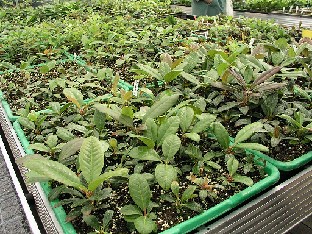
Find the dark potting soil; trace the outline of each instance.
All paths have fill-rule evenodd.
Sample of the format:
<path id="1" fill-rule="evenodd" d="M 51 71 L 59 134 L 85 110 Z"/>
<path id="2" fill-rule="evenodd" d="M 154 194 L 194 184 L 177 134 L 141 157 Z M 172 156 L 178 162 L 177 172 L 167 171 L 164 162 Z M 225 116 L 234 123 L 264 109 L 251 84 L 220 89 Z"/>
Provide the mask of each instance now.
<path id="1" fill-rule="evenodd" d="M 156 183 L 150 186 L 152 193 L 152 201 L 159 205 L 159 207 L 153 208 L 152 212 L 157 215 L 156 223 L 159 231 L 163 231 L 168 229 L 199 214 L 201 212 L 196 212 L 186 208 L 178 210 L 175 204 L 162 199 L 161 194 L 170 194 L 170 191 L 165 191 Z M 109 206 L 104 209 L 100 209 L 91 213 L 101 220 L 106 210 L 113 210 L 114 212 L 113 220 L 110 224 L 109 232 L 114 233 L 137 233 L 133 227 L 133 225 L 128 223 L 124 220 L 120 210 L 123 206 L 130 204 L 134 204 L 129 194 L 127 184 L 120 184 L 116 186 L 106 183 L 103 187 L 113 187 L 112 197 L 102 201 Z M 225 200 L 236 193 L 246 188 L 248 186 L 238 183 L 230 185 L 231 184 L 223 185 L 224 189 L 216 188 L 211 190 L 217 194 L 217 198 L 213 200 L 206 198 L 204 201 L 197 197 L 192 200 L 201 205 L 203 211 L 208 209 Z M 223 180 L 220 178 L 226 176 L 226 166 L 222 159 L 217 161 L 222 167 L 222 169 L 218 171 L 214 170 L 212 174 L 211 172 L 205 174 L 210 181 L 209 185 L 221 185 Z M 84 234 L 93 231 L 80 217 L 71 222 L 78 234 Z M 180 196 L 189 185 L 196 185 L 186 178 L 190 173 L 184 173 L 180 178 Z M 258 170 L 247 174 L 247 176 L 251 177 L 256 184 L 262 178 Z M 70 206 L 63 206 L 67 214 L 70 210 Z M 149 170 L 151 164 L 147 163 L 143 163 L 148 166 L 143 171 Z M 243 174 L 241 167 L 238 173 Z"/>
<path id="2" fill-rule="evenodd" d="M 279 161 L 288 162 L 300 157 L 301 156 L 311 151 L 312 151 L 312 144 L 291 144 L 285 140 L 283 140 L 275 147 L 271 147 L 269 152 L 267 154 L 271 157 Z"/>

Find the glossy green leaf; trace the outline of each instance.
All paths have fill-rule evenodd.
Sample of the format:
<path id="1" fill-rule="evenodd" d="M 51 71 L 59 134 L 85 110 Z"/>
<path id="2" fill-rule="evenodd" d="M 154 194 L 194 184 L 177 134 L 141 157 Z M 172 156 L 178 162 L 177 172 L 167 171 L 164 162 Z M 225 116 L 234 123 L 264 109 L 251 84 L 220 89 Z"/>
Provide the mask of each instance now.
<path id="1" fill-rule="evenodd" d="M 231 176 L 233 176 L 236 172 L 238 168 L 239 164 L 238 160 L 233 156 L 232 156 L 228 159 L 227 164 L 227 168 L 230 175 Z"/>
<path id="2" fill-rule="evenodd" d="M 95 127 L 100 131 L 101 131 L 105 128 L 106 118 L 105 113 L 103 113 L 96 109 L 94 113 L 93 119 Z"/>
<path id="3" fill-rule="evenodd" d="M 128 116 L 122 114 L 122 112 L 120 108 L 119 108 L 115 105 L 97 104 L 95 104 L 94 107 L 101 112 L 106 114 L 111 117 L 115 120 L 128 127 L 133 127 L 133 119 Z"/>
<path id="4" fill-rule="evenodd" d="M 143 71 L 152 77 L 158 79 L 158 80 L 162 80 L 161 74 L 155 69 L 147 65 L 139 64 L 136 65 Z"/>
<path id="5" fill-rule="evenodd" d="M 35 130 L 35 126 L 34 122 L 31 121 L 27 118 L 23 117 L 19 117 L 18 120 L 18 121 L 20 124 L 21 125 L 26 128 L 28 129 Z"/>
<path id="6" fill-rule="evenodd" d="M 279 117 L 284 119 L 288 121 L 287 122 L 295 127 L 299 127 L 299 128 L 301 127 L 299 122 L 296 121 L 296 120 L 289 116 L 284 114 L 280 115 L 279 116 Z"/>
<path id="7" fill-rule="evenodd" d="M 222 124 L 218 122 L 216 122 L 212 124 L 212 128 L 213 132 L 222 148 L 225 149 L 229 148 L 230 142 L 230 137 L 228 132 Z"/>
<path id="8" fill-rule="evenodd" d="M 181 75 L 183 78 L 192 83 L 196 85 L 200 85 L 200 81 L 194 76 L 188 73 L 184 72 L 182 72 Z"/>
<path id="9" fill-rule="evenodd" d="M 211 114 L 205 113 L 200 114 L 202 115 L 197 115 L 197 117 L 199 120 L 194 126 L 191 131 L 191 133 L 199 133 L 205 131 L 206 131 L 213 121 L 215 121 L 216 117 L 216 116 Z"/>
<path id="10" fill-rule="evenodd" d="M 152 195 L 149 185 L 145 177 L 139 174 L 132 174 L 129 178 L 129 191 L 130 195 L 137 206 L 143 211 L 147 209 L 151 199 Z"/>
<path id="11" fill-rule="evenodd" d="M 64 128 L 60 127 L 59 128 L 58 126 L 57 131 L 56 133 L 58 137 L 65 141 L 69 141 L 75 138 L 75 136 L 68 130 Z"/>
<path id="12" fill-rule="evenodd" d="M 42 152 L 46 152 L 46 153 L 50 152 L 50 148 L 45 145 L 42 143 L 33 143 L 35 144 L 30 144 L 28 147 L 28 149 L 31 149 L 36 150 Z"/>
<path id="13" fill-rule="evenodd" d="M 121 208 L 120 213 L 126 216 L 129 215 L 142 215 L 142 212 L 138 206 L 134 205 L 125 205 L 125 206 Z"/>
<path id="14" fill-rule="evenodd" d="M 200 140 L 200 135 L 196 133 L 187 133 L 183 134 L 186 135 L 184 136 L 196 142 L 199 142 Z"/>
<path id="15" fill-rule="evenodd" d="M 261 144 L 257 143 L 239 143 L 235 145 L 235 148 L 249 149 L 256 150 L 260 151 L 269 152 L 269 148 Z"/>
<path id="16" fill-rule="evenodd" d="M 62 147 L 61 152 L 59 156 L 59 161 L 62 161 L 78 152 L 80 149 L 84 139 L 82 138 L 76 138 L 68 142 Z"/>
<path id="17" fill-rule="evenodd" d="M 124 177 L 128 177 L 128 174 L 129 170 L 125 168 L 118 168 L 113 171 L 109 171 L 104 173 L 97 177 L 92 181 L 89 183 L 88 188 L 91 191 L 93 191 L 105 181 L 113 177 L 119 177 L 117 176 Z"/>
<path id="18" fill-rule="evenodd" d="M 65 88 L 63 91 L 63 92 L 67 99 L 73 103 L 79 108 L 81 108 L 82 107 L 84 103 L 83 101 L 83 97 L 82 93 L 78 90 L 74 88 Z"/>
<path id="19" fill-rule="evenodd" d="M 170 82 L 179 76 L 182 72 L 182 70 L 173 70 L 171 71 L 164 76 L 164 78 L 163 78 L 165 82 L 169 83 Z"/>
<path id="20" fill-rule="evenodd" d="M 196 186 L 190 185 L 192 186 L 188 186 L 188 188 L 184 191 L 182 195 L 181 200 L 183 203 L 194 197 L 194 193 L 196 189 Z"/>
<path id="21" fill-rule="evenodd" d="M 49 72 L 50 70 L 50 68 L 46 65 L 42 65 L 44 66 L 41 66 L 39 70 L 41 72 L 39 73 L 45 74 Z"/>
<path id="22" fill-rule="evenodd" d="M 173 194 L 177 197 L 179 196 L 179 188 L 180 190 L 179 183 L 177 181 L 173 181 L 171 184 L 171 190 Z"/>
<path id="23" fill-rule="evenodd" d="M 79 158 L 79 163 L 82 174 L 88 183 L 89 183 L 97 178 L 101 173 L 104 166 L 104 152 L 105 152 L 99 140 L 95 137 L 92 136 L 85 139 L 84 140 L 80 149 Z"/>
<path id="24" fill-rule="evenodd" d="M 157 152 L 153 149 L 145 146 L 134 147 L 129 153 L 129 155 L 132 159 L 133 158 L 141 160 L 156 161 L 161 161 L 160 157 Z"/>
<path id="25" fill-rule="evenodd" d="M 248 186 L 252 186 L 253 185 L 253 181 L 250 177 L 244 176 L 237 174 L 236 173 L 233 177 L 234 182 L 237 182 L 242 183 Z"/>
<path id="26" fill-rule="evenodd" d="M 162 144 L 162 151 L 166 162 L 172 161 L 174 159 L 174 155 L 179 151 L 181 145 L 181 141 L 179 137 L 176 135 L 168 135 L 164 140 Z"/>
<path id="27" fill-rule="evenodd" d="M 139 135 L 137 135 L 131 134 L 130 137 L 138 138 L 139 140 L 143 142 L 146 146 L 150 148 L 154 148 L 155 144 L 155 142 L 151 139 L 150 138 Z"/>
<path id="28" fill-rule="evenodd" d="M 163 123 L 162 123 L 158 129 L 158 138 L 157 143 L 158 141 L 158 146 L 160 146 L 164 140 L 168 135 L 172 135 L 176 134 L 177 130 L 178 130 L 180 121 L 179 117 L 175 116 L 171 116 Z"/>
<path id="29" fill-rule="evenodd" d="M 153 119 L 163 114 L 173 106 L 174 106 L 177 101 L 179 97 L 179 94 L 174 94 L 170 96 L 166 95 L 165 95 L 162 97 L 152 105 L 150 109 L 149 108 L 143 118 L 143 122 L 147 122 L 145 121 L 149 118 Z"/>
<path id="30" fill-rule="evenodd" d="M 240 130 L 237 134 L 234 141 L 235 141 L 236 144 L 244 141 L 251 137 L 254 133 L 259 131 L 263 126 L 263 124 L 259 122 L 257 122 L 247 125 Z"/>
<path id="31" fill-rule="evenodd" d="M 43 157 L 36 155 L 34 158 L 34 155 L 30 155 L 20 159 L 19 161 L 27 168 L 32 171 L 42 176 L 59 182 L 68 186 L 72 186 L 78 189 L 86 190 L 86 188 L 80 183 L 80 179 L 77 177 L 76 173 L 72 172 L 69 168 L 60 163 L 55 161 L 49 160 Z"/>
<path id="32" fill-rule="evenodd" d="M 177 171 L 173 166 L 164 164 L 159 164 L 156 166 L 155 173 L 155 177 L 159 185 L 165 190 L 169 190 L 171 187 L 171 183 L 177 179 Z"/>
<path id="33" fill-rule="evenodd" d="M 145 136 L 151 139 L 155 142 L 157 141 L 158 127 L 154 120 L 150 118 L 148 120 L 147 118 L 145 125 L 146 123 L 146 129 Z"/>
<path id="34" fill-rule="evenodd" d="M 49 148 L 53 148 L 56 147 L 58 139 L 59 138 L 55 135 L 52 135 L 48 136 L 46 143 L 47 144 Z"/>
<path id="35" fill-rule="evenodd" d="M 155 230 L 157 229 L 156 223 L 151 219 L 145 216 L 141 216 L 136 219 L 135 218 L 134 224 L 137 231 L 141 234 L 147 234 L 151 233 Z"/>
<path id="36" fill-rule="evenodd" d="M 83 217 L 83 221 L 89 226 L 90 226 L 95 229 L 99 230 L 100 226 L 99 221 L 96 216 L 92 215 L 84 215 Z"/>
<path id="37" fill-rule="evenodd" d="M 180 126 L 183 132 L 186 132 L 191 125 L 193 120 L 194 114 L 194 110 L 190 107 L 183 107 L 181 108 L 180 108 L 177 114 L 177 115 L 180 119 Z"/>

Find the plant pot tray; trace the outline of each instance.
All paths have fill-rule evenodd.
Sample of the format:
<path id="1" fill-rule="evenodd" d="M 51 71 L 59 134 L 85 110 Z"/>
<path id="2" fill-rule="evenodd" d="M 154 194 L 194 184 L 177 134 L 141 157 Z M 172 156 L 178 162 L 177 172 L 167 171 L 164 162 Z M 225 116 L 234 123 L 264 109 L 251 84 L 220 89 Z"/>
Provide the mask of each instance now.
<path id="1" fill-rule="evenodd" d="M 180 234 L 189 232 L 218 217 L 228 211 L 234 208 L 251 197 L 254 196 L 277 182 L 279 180 L 280 176 L 279 172 L 276 167 L 272 166 L 271 164 L 267 163 L 265 171 L 268 176 L 256 183 L 252 186 L 247 188 L 215 206 L 192 218 L 169 229 L 161 233 L 164 234 Z M 56 217 L 63 229 L 64 233 L 75 233 L 75 231 L 71 225 L 71 224 L 65 222 L 65 213 L 62 207 L 58 207 L 57 209 L 53 208 Z M 31 154 L 34 152 L 32 150 L 28 149 L 29 143 L 19 123 L 17 121 L 12 124 L 22 145 L 26 154 Z M 48 194 L 51 189 L 47 183 L 40 183 L 46 195 Z M 53 202 L 55 203 L 51 203 L 51 207 L 57 203 Z"/>

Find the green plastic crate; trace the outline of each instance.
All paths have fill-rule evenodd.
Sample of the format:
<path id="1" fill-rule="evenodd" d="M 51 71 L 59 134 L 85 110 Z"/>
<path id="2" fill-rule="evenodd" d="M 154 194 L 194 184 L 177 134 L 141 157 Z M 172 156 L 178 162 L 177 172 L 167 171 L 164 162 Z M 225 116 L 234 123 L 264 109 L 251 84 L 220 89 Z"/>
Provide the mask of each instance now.
<path id="1" fill-rule="evenodd" d="M 60 200 L 57 200 L 50 202 L 50 204 L 54 213 L 56 218 L 63 230 L 64 234 L 76 234 L 76 232 L 73 226 L 70 222 L 66 222 L 66 214 L 62 206 L 56 207 L 55 206 L 59 201 Z M 34 154 L 33 150 L 29 149 L 28 150 L 29 143 L 18 121 L 13 122 L 13 127 L 26 154 Z M 48 182 L 41 182 L 40 184 L 46 196 L 50 193 L 51 189 L 51 188 Z"/>
<path id="2" fill-rule="evenodd" d="M 247 150 L 250 152 L 259 157 L 264 159 L 269 162 L 280 170 L 283 171 L 290 171 L 298 168 L 306 164 L 312 160 L 312 151 L 309 152 L 291 161 L 286 162 L 277 160 L 261 152 L 254 150 Z"/>
<path id="3" fill-rule="evenodd" d="M 267 163 L 265 168 L 265 172 L 269 175 L 268 176 L 255 184 L 232 196 L 226 200 L 196 216 L 173 227 L 161 233 L 164 234 L 180 234 L 187 233 L 193 230 L 218 217 L 228 211 L 234 208 L 251 197 L 254 196 L 277 182 L 279 180 L 280 176 L 278 169 L 269 163 Z M 62 207 L 58 207 L 53 209 L 58 220 L 65 234 L 72 234 L 76 233 L 72 225 L 66 222 L 65 221 L 65 212 Z M 17 121 L 12 124 L 19 138 L 24 149 L 27 154 L 33 153 L 33 150 L 28 149 L 29 143 L 18 121 Z M 40 183 L 47 196 L 51 189 L 47 183 Z M 52 206 L 56 203 L 51 203 Z"/>

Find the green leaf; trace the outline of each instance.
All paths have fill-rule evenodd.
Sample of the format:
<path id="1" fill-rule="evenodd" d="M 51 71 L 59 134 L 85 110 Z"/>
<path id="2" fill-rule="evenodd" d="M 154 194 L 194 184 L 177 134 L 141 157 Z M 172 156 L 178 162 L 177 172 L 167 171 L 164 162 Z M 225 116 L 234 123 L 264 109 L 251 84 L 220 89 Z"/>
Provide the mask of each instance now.
<path id="1" fill-rule="evenodd" d="M 162 97 L 152 105 L 150 109 L 149 108 L 143 118 L 143 122 L 147 122 L 145 121 L 149 118 L 153 119 L 163 114 L 173 106 L 177 101 L 179 97 L 179 94 L 175 94 L 170 96 L 166 95 Z"/>
<path id="2" fill-rule="evenodd" d="M 235 138 L 235 142 L 236 144 L 244 141 L 251 137 L 254 133 L 259 131 L 263 126 L 263 124 L 259 122 L 257 122 L 247 125 L 240 130 L 237 134 Z"/>
<path id="3" fill-rule="evenodd" d="M 36 150 L 42 152 L 46 152 L 46 153 L 50 152 L 50 148 L 46 146 L 42 143 L 33 143 L 35 144 L 30 144 L 28 147 L 28 149 L 31 149 Z"/>
<path id="4" fill-rule="evenodd" d="M 205 163 L 206 165 L 211 167 L 217 170 L 220 170 L 221 168 L 222 167 L 218 164 L 212 161 L 206 161 Z"/>
<path id="5" fill-rule="evenodd" d="M 194 201 L 190 201 L 192 202 L 188 202 L 184 204 L 185 208 L 186 206 L 187 208 L 192 210 L 198 212 L 202 211 L 202 206 L 198 203 Z"/>
<path id="6" fill-rule="evenodd" d="M 138 138 L 139 140 L 143 142 L 146 146 L 150 148 L 154 148 L 155 144 L 155 142 L 151 139 L 150 138 L 139 135 L 130 134 L 130 137 Z"/>
<path id="7" fill-rule="evenodd" d="M 183 134 L 186 135 L 184 136 L 194 141 L 199 142 L 200 140 L 200 135 L 196 133 L 187 133 Z"/>
<path id="8" fill-rule="evenodd" d="M 114 211 L 112 210 L 107 210 L 104 214 L 102 226 L 103 226 L 104 230 L 108 229 L 109 225 L 109 224 L 112 220 L 113 219 Z"/>
<path id="9" fill-rule="evenodd" d="M 244 176 L 237 174 L 236 174 L 232 177 L 235 183 L 236 182 L 242 183 L 248 186 L 252 186 L 253 185 L 253 181 L 250 177 Z"/>
<path id="10" fill-rule="evenodd" d="M 132 119 L 133 119 L 134 111 L 133 113 L 133 108 L 129 106 L 126 106 L 122 107 L 122 112 L 121 110 L 122 115 L 130 117 Z"/>
<path id="11" fill-rule="evenodd" d="M 171 187 L 171 183 L 177 179 L 177 172 L 175 168 L 173 166 L 164 164 L 159 164 L 156 166 L 155 173 L 155 177 L 159 185 L 165 190 L 169 190 Z"/>
<path id="12" fill-rule="evenodd" d="M 181 199 L 182 203 L 183 203 L 194 197 L 194 193 L 196 189 L 196 186 L 188 186 L 188 187 L 183 193 Z"/>
<path id="13" fill-rule="evenodd" d="M 152 232 L 156 229 L 157 229 L 156 223 L 151 219 L 145 216 L 141 216 L 136 219 L 135 218 L 134 224 L 137 231 L 141 234 L 148 234 Z"/>
<path id="14" fill-rule="evenodd" d="M 228 159 L 227 164 L 227 168 L 229 172 L 230 176 L 233 176 L 236 172 L 238 168 L 239 164 L 238 160 L 233 156 L 232 156 Z"/>
<path id="15" fill-rule="evenodd" d="M 176 197 L 180 196 L 179 195 L 179 188 L 180 190 L 179 183 L 177 181 L 173 181 L 171 184 L 171 190 Z"/>
<path id="16" fill-rule="evenodd" d="M 95 189 L 105 181 L 113 177 L 119 177 L 117 176 L 124 177 L 128 177 L 128 174 L 129 170 L 125 168 L 118 168 L 113 171 L 109 171 L 104 173 L 97 177 L 92 181 L 89 183 L 88 188 L 91 191 L 95 191 Z"/>
<path id="17" fill-rule="evenodd" d="M 19 117 L 18 120 L 19 123 L 24 127 L 28 129 L 35 130 L 35 126 L 34 122 L 31 121 L 27 118 L 23 117 Z"/>
<path id="18" fill-rule="evenodd" d="M 164 140 L 168 135 L 172 135 L 176 134 L 177 130 L 178 130 L 180 121 L 179 117 L 175 116 L 171 116 L 163 123 L 162 123 L 158 129 L 158 146 L 160 146 Z"/>
<path id="19" fill-rule="evenodd" d="M 122 114 L 122 112 L 120 108 L 115 105 L 97 104 L 95 104 L 94 107 L 101 112 L 106 114 L 113 118 L 115 120 L 128 127 L 133 127 L 133 119 L 128 116 Z"/>
<path id="20" fill-rule="evenodd" d="M 166 83 L 168 83 L 173 80 L 181 74 L 183 70 L 173 70 L 171 71 L 164 76 L 164 78 L 163 78 Z"/>
<path id="21" fill-rule="evenodd" d="M 155 142 L 157 141 L 158 126 L 157 125 L 153 119 L 150 118 L 146 120 L 146 124 L 145 122 L 147 128 L 145 133 L 146 137 L 147 137 L 151 139 Z"/>
<path id="22" fill-rule="evenodd" d="M 126 216 L 131 215 L 142 215 L 142 211 L 140 210 L 138 206 L 134 205 L 125 205 L 125 206 L 121 208 L 120 213 Z"/>
<path id="23" fill-rule="evenodd" d="M 106 118 L 105 114 L 96 109 L 94 113 L 93 119 L 95 127 L 100 131 L 101 131 L 105 128 Z"/>
<path id="24" fill-rule="evenodd" d="M 57 127 L 57 131 L 56 133 L 58 137 L 65 141 L 69 141 L 75 138 L 75 137 L 71 132 L 66 129 L 61 127 Z"/>
<path id="25" fill-rule="evenodd" d="M 58 139 L 59 138 L 55 135 L 50 135 L 47 139 L 46 143 L 48 146 L 48 147 L 52 149 L 52 148 L 56 147 Z"/>
<path id="26" fill-rule="evenodd" d="M 162 151 L 166 162 L 172 161 L 174 159 L 174 155 L 179 151 L 181 145 L 181 141 L 179 137 L 176 135 L 168 135 L 164 140 L 162 144 Z"/>
<path id="27" fill-rule="evenodd" d="M 68 168 L 62 164 L 58 162 L 46 159 L 46 158 L 36 155 L 29 155 L 31 156 L 26 156 L 20 159 L 19 162 L 21 162 L 25 167 L 34 172 L 44 177 L 46 177 L 59 182 L 68 186 L 72 186 L 78 189 L 80 189 L 86 191 L 87 189 L 80 183 L 80 179 L 75 175 L 77 174 L 73 172 Z"/>
<path id="28" fill-rule="evenodd" d="M 96 216 L 92 215 L 83 215 L 83 220 L 87 225 L 92 227 L 93 228 L 97 230 L 99 230 L 100 226 L 99 221 Z"/>
<path id="29" fill-rule="evenodd" d="M 139 174 L 132 174 L 129 178 L 129 191 L 130 195 L 137 206 L 143 211 L 147 209 L 151 199 L 152 195 L 149 185 L 145 177 Z"/>
<path id="30" fill-rule="evenodd" d="M 213 132 L 222 148 L 225 149 L 229 148 L 230 144 L 230 137 L 227 130 L 225 128 L 221 123 L 217 122 L 212 124 L 212 128 Z"/>
<path id="31" fill-rule="evenodd" d="M 65 88 L 63 91 L 63 92 L 67 99 L 76 105 L 79 109 L 83 106 L 84 102 L 83 101 L 83 97 L 82 93 L 78 90 L 74 88 Z"/>
<path id="32" fill-rule="evenodd" d="M 139 64 L 136 65 L 143 71 L 152 77 L 158 79 L 158 80 L 162 80 L 161 74 L 155 69 L 147 65 Z"/>
<path id="33" fill-rule="evenodd" d="M 183 132 L 186 132 L 191 125 L 193 120 L 194 114 L 194 110 L 190 107 L 183 107 L 181 108 L 180 108 L 177 114 L 177 115 L 180 119 L 180 126 Z"/>
<path id="34" fill-rule="evenodd" d="M 213 121 L 215 121 L 216 117 L 217 116 L 206 113 L 202 113 L 202 114 L 197 116 L 197 117 L 199 120 L 194 126 L 191 131 L 191 133 L 199 133 L 205 131 L 206 131 Z"/>
<path id="35" fill-rule="evenodd" d="M 80 150 L 82 144 L 84 140 L 83 138 L 76 138 L 68 142 L 62 147 L 61 152 L 59 156 L 59 161 L 62 161 L 69 157 L 73 155 Z"/>
<path id="36" fill-rule="evenodd" d="M 54 112 L 60 114 L 61 112 L 61 107 L 59 102 L 52 102 L 51 101 L 50 106 L 53 111 Z"/>
<path id="37" fill-rule="evenodd" d="M 104 152 L 105 152 L 99 140 L 95 137 L 92 136 L 85 139 L 84 140 L 81 147 L 79 157 L 79 163 L 82 174 L 88 183 L 89 183 L 97 178 L 101 173 L 104 166 Z"/>
<path id="38" fill-rule="evenodd" d="M 183 78 L 192 83 L 196 85 L 200 85 L 200 81 L 194 76 L 188 73 L 184 72 L 181 73 L 181 74 Z"/>
<path id="39" fill-rule="evenodd" d="M 158 154 L 155 150 L 145 146 L 134 147 L 129 153 L 129 155 L 132 159 L 133 158 L 141 160 L 157 161 L 161 161 L 161 160 Z"/>
<path id="40" fill-rule="evenodd" d="M 261 144 L 257 143 L 239 143 L 234 146 L 236 148 L 249 149 L 256 150 L 260 151 L 269 152 L 269 148 Z"/>
<path id="41" fill-rule="evenodd" d="M 39 70 L 41 72 L 39 73 L 45 74 L 49 72 L 50 70 L 50 68 L 46 65 L 42 65 L 44 66 L 41 66 Z"/>
<path id="42" fill-rule="evenodd" d="M 296 121 L 296 120 L 289 116 L 284 114 L 280 115 L 279 116 L 279 117 L 284 119 L 287 120 L 288 123 L 295 127 L 301 128 L 299 127 L 301 127 L 300 123 Z"/>

